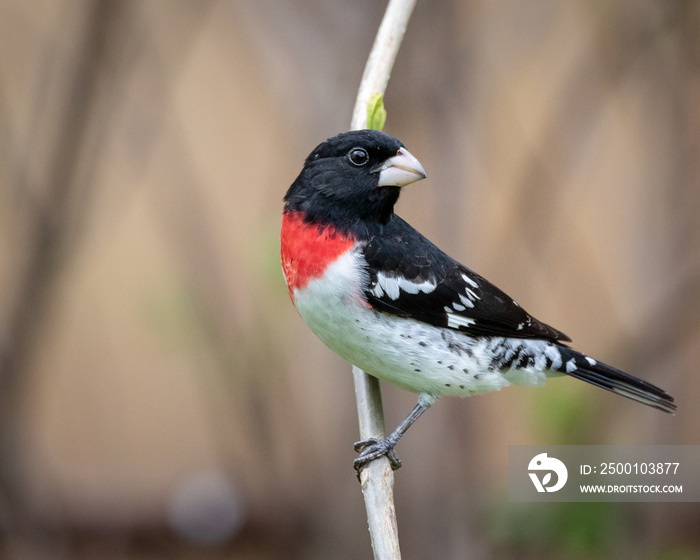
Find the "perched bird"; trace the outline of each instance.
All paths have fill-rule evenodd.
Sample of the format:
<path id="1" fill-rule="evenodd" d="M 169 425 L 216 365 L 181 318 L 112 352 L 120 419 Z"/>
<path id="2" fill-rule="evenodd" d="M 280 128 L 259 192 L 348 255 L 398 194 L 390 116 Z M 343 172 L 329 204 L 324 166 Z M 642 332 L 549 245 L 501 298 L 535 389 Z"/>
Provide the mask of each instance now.
<path id="1" fill-rule="evenodd" d="M 393 212 L 401 187 L 427 177 L 423 167 L 399 140 L 376 130 L 344 132 L 323 142 L 309 155 L 302 170 L 285 195 L 281 234 L 281 260 L 289 294 L 298 312 L 317 337 L 341 357 L 378 378 L 418 394 L 418 405 L 386 440 L 367 440 L 354 444 L 360 454 L 354 463 L 356 469 L 385 454 L 395 469 L 401 465 L 393 448 L 414 421 L 442 395 L 465 397 L 495 391 L 512 384 L 543 387 L 548 377 L 565 374 L 668 413 L 676 409 L 673 398 L 660 388 L 569 348 L 567 335 L 535 319 L 505 293 L 468 268 L 451 258 Z"/>

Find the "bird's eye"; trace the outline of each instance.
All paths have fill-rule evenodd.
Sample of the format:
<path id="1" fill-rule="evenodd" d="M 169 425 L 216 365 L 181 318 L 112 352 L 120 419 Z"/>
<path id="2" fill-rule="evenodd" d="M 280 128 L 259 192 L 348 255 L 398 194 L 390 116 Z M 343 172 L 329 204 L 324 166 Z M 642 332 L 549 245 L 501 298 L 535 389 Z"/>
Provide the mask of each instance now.
<path id="1" fill-rule="evenodd" d="M 351 163 L 356 166 L 362 166 L 366 164 L 369 160 L 369 156 L 366 150 L 362 148 L 353 148 L 348 154 L 348 158 Z"/>

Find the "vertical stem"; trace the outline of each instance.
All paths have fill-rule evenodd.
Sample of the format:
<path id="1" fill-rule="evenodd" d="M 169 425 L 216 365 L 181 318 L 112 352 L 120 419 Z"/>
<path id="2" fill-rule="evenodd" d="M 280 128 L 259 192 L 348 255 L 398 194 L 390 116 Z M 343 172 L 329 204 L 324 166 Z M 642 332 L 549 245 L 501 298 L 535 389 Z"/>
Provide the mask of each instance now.
<path id="1" fill-rule="evenodd" d="M 362 129 L 366 127 L 366 103 L 374 93 L 384 94 L 388 83 L 392 68 L 412 12 L 415 6 L 416 0 L 390 0 L 379 28 L 371 51 L 368 58 L 358 92 L 351 122 L 351 129 Z"/>
<path id="2" fill-rule="evenodd" d="M 393 495 L 394 475 L 387 457 L 382 457 L 371 462 L 361 471 L 360 480 L 366 508 L 368 524 L 375 560 L 401 560 L 397 522 Z M 379 380 L 353 365 L 354 379 L 361 439 L 372 437 L 384 439 L 384 422 Z"/>
<path id="3" fill-rule="evenodd" d="M 372 94 L 385 92 L 393 65 L 415 4 L 417 0 L 390 0 L 365 67 L 352 116 L 351 129 L 362 129 L 367 127 L 367 103 Z M 394 476 L 387 458 L 383 457 L 370 463 L 362 470 L 361 480 L 374 556 L 376 560 L 397 560 L 401 558 L 393 496 Z M 353 365 L 354 379 L 361 439 L 384 438 L 384 422 L 379 381 Z"/>

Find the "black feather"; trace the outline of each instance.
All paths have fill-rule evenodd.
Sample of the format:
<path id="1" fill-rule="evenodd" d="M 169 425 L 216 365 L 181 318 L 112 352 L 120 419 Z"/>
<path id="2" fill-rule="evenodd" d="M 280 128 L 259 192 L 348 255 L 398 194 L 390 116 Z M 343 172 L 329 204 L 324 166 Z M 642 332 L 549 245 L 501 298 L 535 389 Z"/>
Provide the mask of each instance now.
<path id="1" fill-rule="evenodd" d="M 561 372 L 596 386 L 668 413 L 673 413 L 677 407 L 674 403 L 674 399 L 659 387 L 599 361 L 591 361 L 584 355 L 567 347 L 560 347 L 564 363 L 560 369 Z M 569 372 L 566 364 L 573 360 L 576 368 Z"/>
<path id="2" fill-rule="evenodd" d="M 556 341 L 570 341 L 566 335 L 531 316 L 510 297 L 485 279 L 451 258 L 399 217 L 394 214 L 377 234 L 370 237 L 364 247 L 363 252 L 369 268 L 370 282 L 365 292 L 368 301 L 376 310 L 421 321 L 439 327 L 449 327 L 447 307 L 453 315 L 475 320 L 468 326 L 459 325 L 456 329 L 474 336 L 501 336 L 519 338 L 535 338 Z M 372 293 L 379 274 L 392 278 L 401 277 L 416 283 L 429 281 L 437 285 L 430 293 L 420 292 L 415 294 L 401 291 L 399 297 L 394 299 L 385 294 L 379 297 Z M 466 307 L 459 296 L 467 296 L 467 290 L 473 292 L 472 307 Z M 467 308 L 459 311 L 459 306 Z"/>

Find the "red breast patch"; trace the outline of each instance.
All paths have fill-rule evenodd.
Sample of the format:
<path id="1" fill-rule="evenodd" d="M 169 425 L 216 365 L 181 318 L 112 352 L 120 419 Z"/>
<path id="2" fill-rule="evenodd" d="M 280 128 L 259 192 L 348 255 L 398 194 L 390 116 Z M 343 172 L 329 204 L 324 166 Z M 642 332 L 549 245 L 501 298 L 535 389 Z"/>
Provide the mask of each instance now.
<path id="1" fill-rule="evenodd" d="M 310 280 L 322 276 L 328 266 L 344 253 L 353 247 L 354 241 L 336 230 L 330 226 L 321 226 L 309 223 L 304 223 L 302 213 L 297 211 L 288 211 L 283 214 L 281 234 L 281 261 L 290 296 L 293 301 L 293 290 L 304 288 Z"/>

